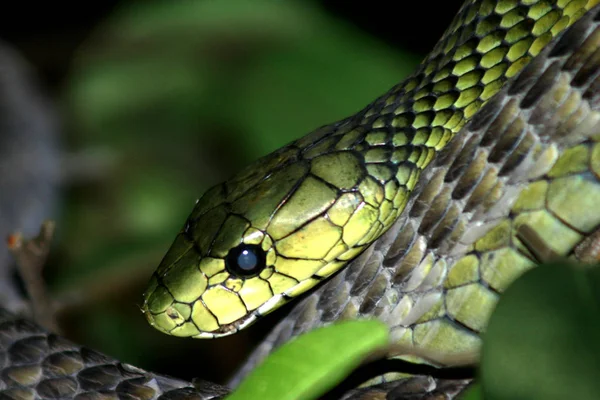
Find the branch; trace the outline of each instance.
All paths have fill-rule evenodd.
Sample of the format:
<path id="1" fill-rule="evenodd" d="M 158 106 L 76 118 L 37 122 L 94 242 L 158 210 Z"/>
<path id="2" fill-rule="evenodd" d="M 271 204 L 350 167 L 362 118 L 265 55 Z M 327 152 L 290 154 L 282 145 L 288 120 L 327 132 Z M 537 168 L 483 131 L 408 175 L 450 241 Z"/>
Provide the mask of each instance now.
<path id="1" fill-rule="evenodd" d="M 36 237 L 29 239 L 24 239 L 19 231 L 8 236 L 7 241 L 8 248 L 15 259 L 21 276 L 30 299 L 33 317 L 36 322 L 52 332 L 59 332 L 54 313 L 52 302 L 47 293 L 42 272 L 47 259 L 50 248 L 50 244 L 54 233 L 55 227 L 54 221 L 44 221 L 41 226 L 40 233 Z"/>

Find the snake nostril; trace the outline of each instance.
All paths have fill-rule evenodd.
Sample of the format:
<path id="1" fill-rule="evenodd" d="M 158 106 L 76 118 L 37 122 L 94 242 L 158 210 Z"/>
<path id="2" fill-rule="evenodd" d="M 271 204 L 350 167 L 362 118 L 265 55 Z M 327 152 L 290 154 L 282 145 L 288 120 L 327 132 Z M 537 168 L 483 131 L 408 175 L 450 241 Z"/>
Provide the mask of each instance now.
<path id="1" fill-rule="evenodd" d="M 181 318 L 181 316 L 179 312 L 174 308 L 173 307 L 169 307 L 166 311 L 166 315 L 173 320 L 177 320 Z"/>

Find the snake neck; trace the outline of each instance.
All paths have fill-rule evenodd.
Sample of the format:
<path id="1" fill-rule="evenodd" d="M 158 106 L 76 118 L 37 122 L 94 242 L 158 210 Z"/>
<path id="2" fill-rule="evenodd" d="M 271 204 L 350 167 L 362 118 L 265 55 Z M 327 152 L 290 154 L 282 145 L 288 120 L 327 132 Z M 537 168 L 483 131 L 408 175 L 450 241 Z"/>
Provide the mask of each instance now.
<path id="1" fill-rule="evenodd" d="M 398 211 L 392 213 L 394 219 L 403 208 L 419 179 L 421 171 L 430 164 L 434 157 L 488 100 L 502 88 L 507 80 L 523 69 L 544 47 L 551 40 L 598 2 L 597 0 L 583 1 L 522 2 L 502 0 L 497 2 L 472 0 L 466 2 L 433 50 L 422 62 L 416 72 L 354 116 L 335 125 L 323 128 L 295 143 L 297 147 L 302 148 L 304 158 L 311 159 L 336 152 L 353 151 L 355 157 L 343 157 L 339 170 L 364 166 L 364 174 L 374 179 L 367 191 L 354 187 L 367 197 L 382 190 L 375 189 L 375 184 L 379 185 Z"/>

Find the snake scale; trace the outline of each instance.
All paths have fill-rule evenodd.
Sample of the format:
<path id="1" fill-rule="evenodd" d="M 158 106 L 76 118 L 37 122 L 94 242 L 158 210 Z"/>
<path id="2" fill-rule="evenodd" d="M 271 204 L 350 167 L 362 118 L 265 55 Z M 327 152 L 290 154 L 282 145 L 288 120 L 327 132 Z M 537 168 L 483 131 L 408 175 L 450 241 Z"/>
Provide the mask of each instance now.
<path id="1" fill-rule="evenodd" d="M 467 0 L 444 36 L 414 74 L 352 117 L 324 127 L 256 162 L 230 180 L 209 190 L 198 203 L 153 277 L 145 296 L 144 311 L 151 325 L 172 335 L 208 338 L 234 333 L 287 302 L 303 297 L 256 350 L 231 382 L 233 386 L 272 350 L 294 336 L 340 319 L 375 316 L 388 323 L 394 342 L 444 354 L 457 354 L 477 348 L 489 314 L 502 291 L 522 272 L 552 257 L 569 256 L 584 262 L 597 260 L 600 223 L 600 158 L 599 95 L 600 32 L 597 2 L 582 0 L 540 1 Z M 186 383 L 148 373 L 64 341 L 11 314 L 0 315 L 1 393 L 8 398 L 61 397 L 93 398 L 129 395 L 139 398 L 190 396 L 209 398 L 224 394 L 208 384 L 197 393 Z M 374 386 L 349 392 L 344 398 L 387 392 L 387 398 L 453 398 L 467 381 L 447 381 L 424 377 L 409 378 L 390 372 L 368 383 Z M 425 362 L 410 356 L 408 361 Z"/>

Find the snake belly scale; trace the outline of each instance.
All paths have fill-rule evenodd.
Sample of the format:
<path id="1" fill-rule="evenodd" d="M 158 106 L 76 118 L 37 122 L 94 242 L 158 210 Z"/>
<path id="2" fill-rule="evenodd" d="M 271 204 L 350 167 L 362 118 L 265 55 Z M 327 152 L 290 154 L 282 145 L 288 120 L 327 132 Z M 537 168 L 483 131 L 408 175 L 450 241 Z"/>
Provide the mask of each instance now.
<path id="1" fill-rule="evenodd" d="M 232 334 L 316 286 L 340 270 L 351 267 L 357 257 L 367 258 L 373 267 L 353 276 L 353 286 L 340 292 L 341 296 L 367 288 L 364 304 L 346 303 L 335 315 L 315 317 L 305 326 L 360 316 L 376 316 L 388 322 L 395 341 L 445 353 L 475 349 L 490 312 L 499 295 L 518 274 L 542 260 L 545 250 L 566 257 L 600 225 L 600 214 L 589 211 L 600 201 L 600 145 L 587 129 L 598 121 L 596 112 L 575 112 L 582 103 L 581 97 L 562 99 L 574 58 L 555 64 L 529 63 L 554 38 L 597 4 L 597 0 L 524 1 L 510 0 L 472 0 L 465 3 L 444 35 L 415 73 L 355 115 L 326 126 L 256 161 L 231 179 L 210 189 L 201 197 L 155 273 L 144 296 L 143 310 L 151 325 L 169 335 L 208 338 Z M 539 99 L 542 92 L 547 101 L 564 102 L 555 119 L 555 134 L 549 136 L 528 126 L 537 114 L 521 109 L 528 96 Z M 373 257 L 373 246 L 383 241 L 394 242 L 384 267 L 382 257 Z M 526 68 L 530 70 L 506 88 L 505 83 Z M 471 121 L 470 135 L 455 135 Z M 586 45 L 582 45 L 577 60 L 586 58 Z M 526 78 L 539 77 L 533 89 Z M 503 89 L 506 95 L 493 97 Z"/>

